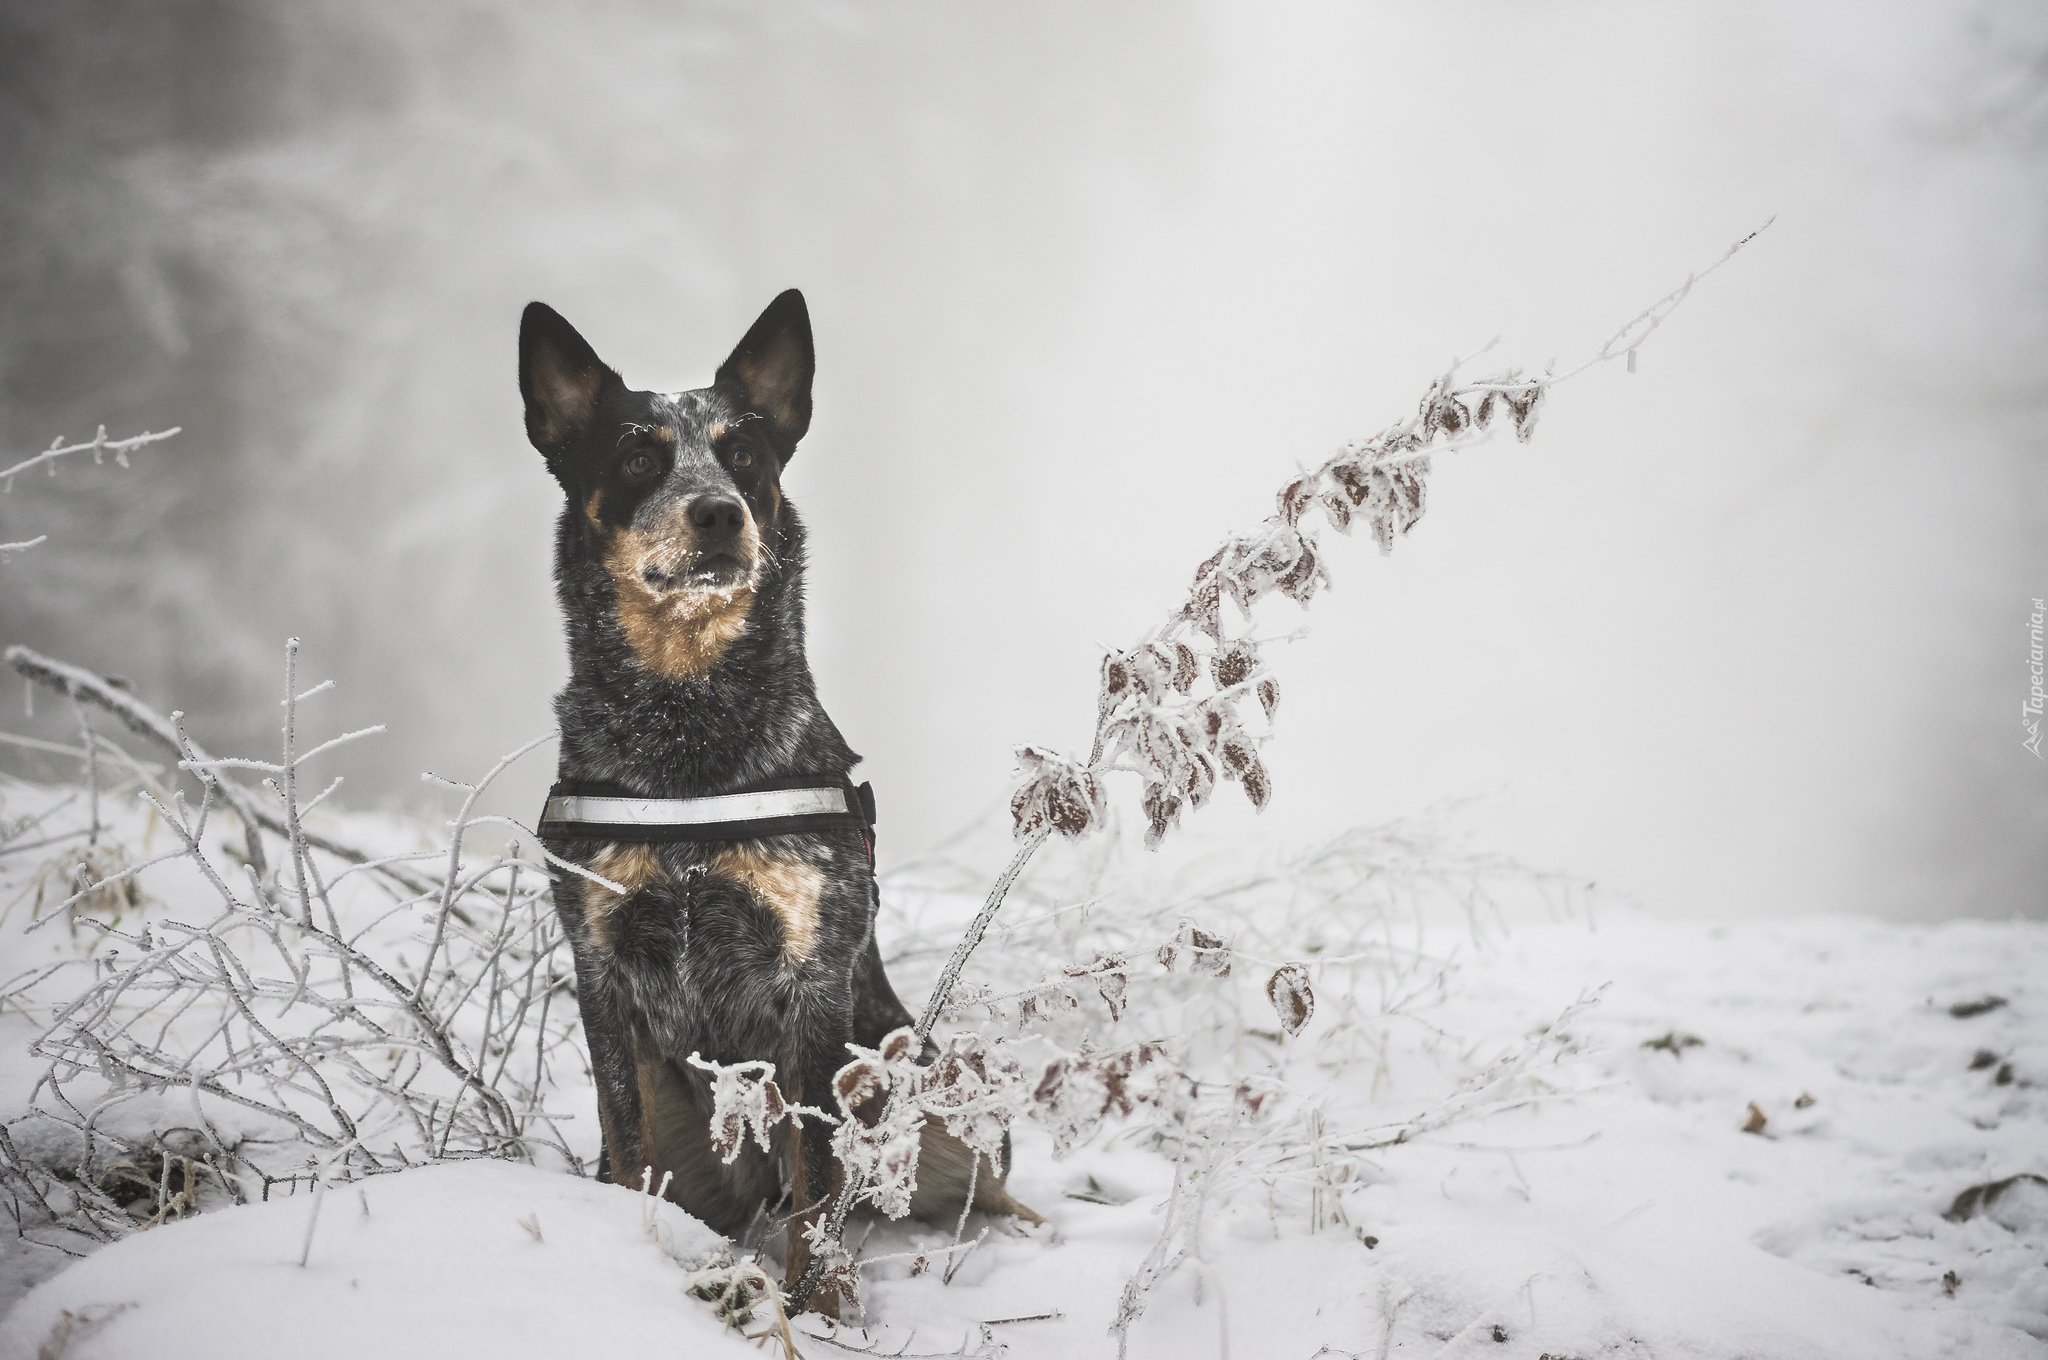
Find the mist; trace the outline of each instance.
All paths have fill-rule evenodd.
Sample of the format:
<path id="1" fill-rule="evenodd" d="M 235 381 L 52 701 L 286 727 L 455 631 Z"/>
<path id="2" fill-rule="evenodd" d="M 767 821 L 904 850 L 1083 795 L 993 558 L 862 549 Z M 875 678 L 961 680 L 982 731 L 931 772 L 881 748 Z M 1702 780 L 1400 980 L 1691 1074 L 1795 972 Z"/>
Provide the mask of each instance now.
<path id="1" fill-rule="evenodd" d="M 219 752 L 273 751 L 284 638 L 303 637 L 301 676 L 334 676 L 333 727 L 390 726 L 345 762 L 352 806 L 440 807 L 421 770 L 468 778 L 552 724 L 547 700 L 566 672 L 548 565 L 559 492 L 524 439 L 512 357 L 520 308 L 549 301 L 637 388 L 698 387 L 775 292 L 805 290 L 820 352 L 815 421 L 784 482 L 811 527 L 811 657 L 825 703 L 880 792 L 883 855 L 909 855 L 1002 804 L 1017 743 L 1073 747 L 1091 730 L 1097 659 L 1150 626 L 1225 531 L 1257 521 L 1289 471 L 1404 415 L 1433 376 L 1498 336 L 1486 363 L 1573 366 L 1631 315 L 1770 221 L 1639 353 L 1560 387 L 1527 448 L 1505 441 L 1441 464 L 1425 521 L 1391 556 L 1341 540 L 1308 636 L 1271 656 L 1283 685 L 1271 808 L 1205 811 L 1188 840 L 1301 839 L 1458 800 L 1480 842 L 1594 876 L 1661 915 L 2048 916 L 2048 767 L 2022 748 L 2030 609 L 2048 590 L 2048 21 L 2021 4 L 1396 3 L 1251 7 L 1132 4 L 993 10 L 931 4 L 424 6 L 250 2 L 6 7 L 0 431 L 11 463 L 63 435 L 183 428 L 128 469 L 69 465 L 0 496 L 0 541 L 50 537 L 0 567 L 0 637 L 124 678 Z M 507 781 L 500 811 L 530 818 L 552 773 L 542 752 Z M 45 708 L 9 728 L 61 737 L 70 716 Z"/>

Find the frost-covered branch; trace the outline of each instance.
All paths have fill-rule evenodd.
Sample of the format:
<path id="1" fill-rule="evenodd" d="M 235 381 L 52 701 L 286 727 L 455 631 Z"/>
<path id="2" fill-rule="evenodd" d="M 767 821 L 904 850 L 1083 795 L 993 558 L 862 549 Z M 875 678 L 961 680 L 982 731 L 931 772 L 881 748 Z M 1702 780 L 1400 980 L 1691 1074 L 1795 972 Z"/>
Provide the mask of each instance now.
<path id="1" fill-rule="evenodd" d="M 30 677 L 96 704 L 178 756 L 177 768 L 200 781 L 196 805 L 181 788 L 153 786 L 142 794 L 164 851 L 139 859 L 78 860 L 70 894 L 28 928 L 65 916 L 95 939 L 84 960 L 36 970 L 0 988 L 0 1001 L 44 1018 L 31 1052 L 48 1062 L 30 1111 L 9 1124 L 66 1130 L 66 1163 L 21 1155 L 16 1138 L 0 1139 L 0 1180 L 27 1196 L 46 1225 L 104 1238 L 134 1226 L 113 1193 L 116 1166 L 187 1164 L 186 1200 L 202 1170 L 228 1199 L 332 1175 L 353 1176 L 454 1156 L 545 1157 L 576 1165 L 547 1106 L 554 1063 L 578 1057 L 573 981 L 545 870 L 518 854 L 464 854 L 460 822 L 437 879 L 306 829 L 305 812 L 335 787 L 305 800 L 296 774 L 307 759 L 333 749 L 343 737 L 301 748 L 300 702 L 327 689 L 296 691 L 295 646 L 288 647 L 282 756 L 277 762 L 218 761 L 195 746 L 176 724 L 86 672 L 15 648 L 7 659 Z M 181 919 L 141 908 L 144 874 L 174 861 L 196 876 L 211 910 Z M 259 826 L 281 833 L 286 854 L 278 865 L 224 851 L 214 819 L 222 805 L 233 805 L 260 852 Z M 222 771 L 252 765 L 274 774 L 261 792 L 234 786 Z M 87 909 L 120 886 L 131 893 L 110 921 Z M 82 752 L 92 766 L 101 744 L 89 734 Z"/>
<path id="2" fill-rule="evenodd" d="M 0 494 L 11 493 L 15 476 L 43 465 L 54 476 L 58 460 L 76 453 L 92 452 L 95 464 L 102 463 L 106 454 L 111 452 L 121 467 L 129 467 L 128 451 L 173 437 L 181 432 L 179 426 L 160 432 L 149 432 L 122 440 L 108 440 L 105 425 L 100 425 L 93 440 L 68 446 L 60 435 L 48 449 L 0 471 Z M 32 539 L 0 544 L 0 563 L 4 563 L 8 557 L 38 546 L 47 541 L 48 535 L 40 535 Z"/>
<path id="3" fill-rule="evenodd" d="M 247 829 L 244 851 L 260 877 L 269 871 L 261 831 L 289 840 L 293 833 L 286 816 L 262 806 L 254 793 L 219 775 L 222 770 L 245 767 L 271 773 L 282 768 L 270 762 L 215 759 L 183 732 L 181 711 L 163 716 L 125 690 L 86 669 L 51 659 L 23 646 L 12 646 L 0 655 L 18 674 L 72 698 L 107 710 L 133 732 L 152 742 L 215 791 Z M 401 863 L 429 856 L 380 857 L 335 838 L 301 827 L 297 835 L 308 847 L 390 879 L 410 892 L 424 892 L 431 880 Z M 368 735 L 374 728 L 350 736 Z"/>
<path id="4" fill-rule="evenodd" d="M 58 459 L 82 452 L 92 452 L 95 464 L 102 463 L 107 452 L 113 454 L 118 465 L 124 468 L 130 466 L 127 455 L 130 450 L 172 438 L 181 432 L 181 426 L 158 432 L 150 432 L 120 440 L 108 440 L 105 425 L 100 425 L 94 439 L 81 443 L 66 445 L 62 436 L 55 439 L 50 447 L 35 455 L 0 471 L 0 494 L 11 492 L 14 477 L 38 466 L 46 466 L 53 476 Z"/>

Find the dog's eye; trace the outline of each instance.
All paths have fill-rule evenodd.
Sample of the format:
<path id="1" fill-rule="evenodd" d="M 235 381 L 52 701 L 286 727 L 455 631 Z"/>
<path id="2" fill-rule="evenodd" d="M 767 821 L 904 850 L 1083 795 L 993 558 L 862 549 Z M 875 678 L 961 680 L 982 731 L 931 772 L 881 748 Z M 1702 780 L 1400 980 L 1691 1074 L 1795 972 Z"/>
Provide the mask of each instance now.
<path id="1" fill-rule="evenodd" d="M 629 476 L 644 477 L 656 470 L 656 460 L 650 455 L 643 452 L 632 456 L 625 465 L 624 470 Z"/>
<path id="2" fill-rule="evenodd" d="M 738 449 L 732 455 L 732 463 L 735 468 L 745 468 L 751 466 L 753 459 L 751 452 L 745 449 Z"/>

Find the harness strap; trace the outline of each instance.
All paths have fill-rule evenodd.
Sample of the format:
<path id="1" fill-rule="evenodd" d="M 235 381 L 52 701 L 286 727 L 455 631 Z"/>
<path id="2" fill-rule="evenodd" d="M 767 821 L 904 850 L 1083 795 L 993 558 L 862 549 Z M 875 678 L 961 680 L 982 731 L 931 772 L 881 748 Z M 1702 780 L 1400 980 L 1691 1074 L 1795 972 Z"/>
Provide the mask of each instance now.
<path id="1" fill-rule="evenodd" d="M 735 841 L 834 829 L 852 829 L 860 831 L 872 866 L 874 855 L 875 798 L 869 782 L 856 786 L 844 777 L 799 776 L 725 794 L 677 799 L 639 797 L 614 785 L 573 781 L 555 784 L 546 800 L 538 829 L 544 839 L 601 839 L 614 842 Z"/>

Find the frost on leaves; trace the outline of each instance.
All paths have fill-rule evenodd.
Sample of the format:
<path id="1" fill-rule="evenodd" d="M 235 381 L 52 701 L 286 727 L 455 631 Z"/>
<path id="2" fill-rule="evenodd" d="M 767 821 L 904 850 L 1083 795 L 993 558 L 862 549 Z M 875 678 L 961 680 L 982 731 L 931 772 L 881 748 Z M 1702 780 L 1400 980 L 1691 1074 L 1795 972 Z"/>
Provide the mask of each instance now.
<path id="1" fill-rule="evenodd" d="M 862 1308 L 859 1290 L 859 1267 L 845 1247 L 842 1238 L 832 1232 L 827 1217 L 821 1215 L 808 1224 L 803 1231 L 814 1261 L 823 1268 L 816 1287 L 827 1293 L 837 1293 L 854 1312 L 858 1313 Z"/>
<path id="2" fill-rule="evenodd" d="M 1190 973 L 1221 978 L 1229 978 L 1232 968 L 1231 954 L 1223 939 L 1183 920 L 1173 941 L 1161 946 L 1157 954 L 1158 962 L 1169 971 L 1173 971 L 1180 960 L 1186 958 Z"/>
<path id="3" fill-rule="evenodd" d="M 918 1065 L 919 1046 L 913 1030 L 906 1028 L 892 1032 L 875 1051 L 848 1044 L 855 1057 L 834 1076 L 834 1093 L 842 1114 L 833 1149 L 850 1174 L 864 1181 L 863 1195 L 891 1219 L 907 1215 L 915 1189 L 923 1125 L 928 1118 L 938 1118 L 949 1133 L 996 1165 L 1003 1164 L 1002 1140 L 1015 1114 L 1024 1079 L 1014 1059 L 971 1030 L 955 1034 L 928 1065 Z"/>
<path id="4" fill-rule="evenodd" d="M 912 1097 L 919 1072 L 911 1057 L 916 1051 L 915 1035 L 906 1027 L 887 1036 L 880 1049 L 871 1050 L 848 1044 L 855 1058 L 836 1073 L 832 1088 L 842 1116 L 833 1140 L 834 1151 L 850 1180 L 857 1179 L 866 1186 L 862 1194 L 891 1219 L 907 1215 L 914 1191 L 924 1115 Z"/>
<path id="5" fill-rule="evenodd" d="M 1015 1113 L 1015 1096 L 1023 1082 L 1020 1067 L 1001 1047 L 987 1043 L 978 1033 L 964 1031 L 953 1036 L 926 1072 L 918 1100 L 929 1116 L 941 1119 L 948 1133 L 988 1159 L 993 1167 L 1003 1165 L 1003 1140 Z"/>
<path id="6" fill-rule="evenodd" d="M 1085 965 L 1069 965 L 1062 970 L 1064 977 L 1093 980 L 1109 1011 L 1112 1023 L 1120 1019 L 1125 1009 L 1128 984 L 1127 963 L 1122 953 L 1098 954 L 1093 963 Z"/>
<path id="7" fill-rule="evenodd" d="M 1239 638 L 1218 648 L 1211 660 L 1211 670 L 1214 681 L 1219 690 L 1232 688 L 1248 679 L 1258 669 L 1260 658 L 1256 645 L 1248 638 Z"/>
<path id="8" fill-rule="evenodd" d="M 1316 1001 L 1306 971 L 1300 964 L 1288 963 L 1277 969 L 1268 981 L 1266 991 L 1283 1028 L 1289 1036 L 1297 1035 L 1313 1016 Z"/>
<path id="9" fill-rule="evenodd" d="M 776 1065 L 761 1060 L 728 1065 L 705 1060 L 694 1051 L 686 1059 L 689 1065 L 712 1074 L 713 1109 L 709 1123 L 712 1145 L 724 1164 L 732 1165 L 743 1146 L 749 1125 L 760 1151 L 771 1152 L 771 1128 L 786 1118 L 800 1128 L 803 1115 L 837 1122 L 822 1110 L 788 1103 L 774 1080 Z"/>
<path id="10" fill-rule="evenodd" d="M 1095 747 L 1086 763 L 1034 748 L 1019 751 L 1023 780 L 1011 803 L 1019 838 L 1052 829 L 1076 837 L 1102 821 L 1104 796 L 1097 778 L 1116 770 L 1138 774 L 1147 848 L 1156 848 L 1188 809 L 1200 808 L 1219 777 L 1239 783 L 1254 806 L 1263 811 L 1273 796 L 1270 776 L 1238 718 L 1238 701 L 1255 693 L 1269 728 L 1279 703 L 1279 682 L 1264 670 L 1249 630 L 1256 605 L 1275 594 L 1306 607 L 1330 578 L 1310 510 L 1345 535 L 1362 519 L 1383 554 L 1418 523 L 1425 511 L 1432 449 L 1459 447 L 1484 433 L 1505 413 L 1519 439 L 1528 439 L 1549 380 L 1523 378 L 1517 369 L 1459 386 L 1455 368 L 1430 384 L 1411 417 L 1370 438 L 1344 445 L 1318 468 L 1301 472 L 1279 489 L 1275 513 L 1247 532 L 1234 533 L 1196 569 L 1186 599 L 1135 647 L 1107 655 L 1102 663 Z M 1213 691 L 1197 696 L 1205 668 Z M 1236 620 L 1226 618 L 1225 601 L 1235 606 Z"/>
<path id="11" fill-rule="evenodd" d="M 1194 1085 L 1161 1044 L 1142 1043 L 1101 1053 L 1087 1049 L 1057 1057 L 1045 1067 L 1029 1098 L 1032 1118 L 1053 1133 L 1055 1158 L 1061 1158 L 1092 1136 L 1109 1115 L 1128 1117 L 1140 1105 L 1154 1106 L 1170 1123 L 1182 1122 L 1195 1097 Z"/>
<path id="12" fill-rule="evenodd" d="M 1017 836 L 1023 838 L 1041 830 L 1052 830 L 1070 838 L 1081 836 L 1104 816 L 1104 799 L 1100 783 L 1093 772 L 1055 753 L 1028 746 L 1017 748 L 1017 760 L 1025 780 L 1012 795 L 1011 806 Z"/>
<path id="13" fill-rule="evenodd" d="M 1267 719 L 1271 721 L 1276 711 L 1279 700 L 1279 687 L 1276 679 L 1270 676 L 1264 676 L 1257 684 L 1256 691 Z"/>

